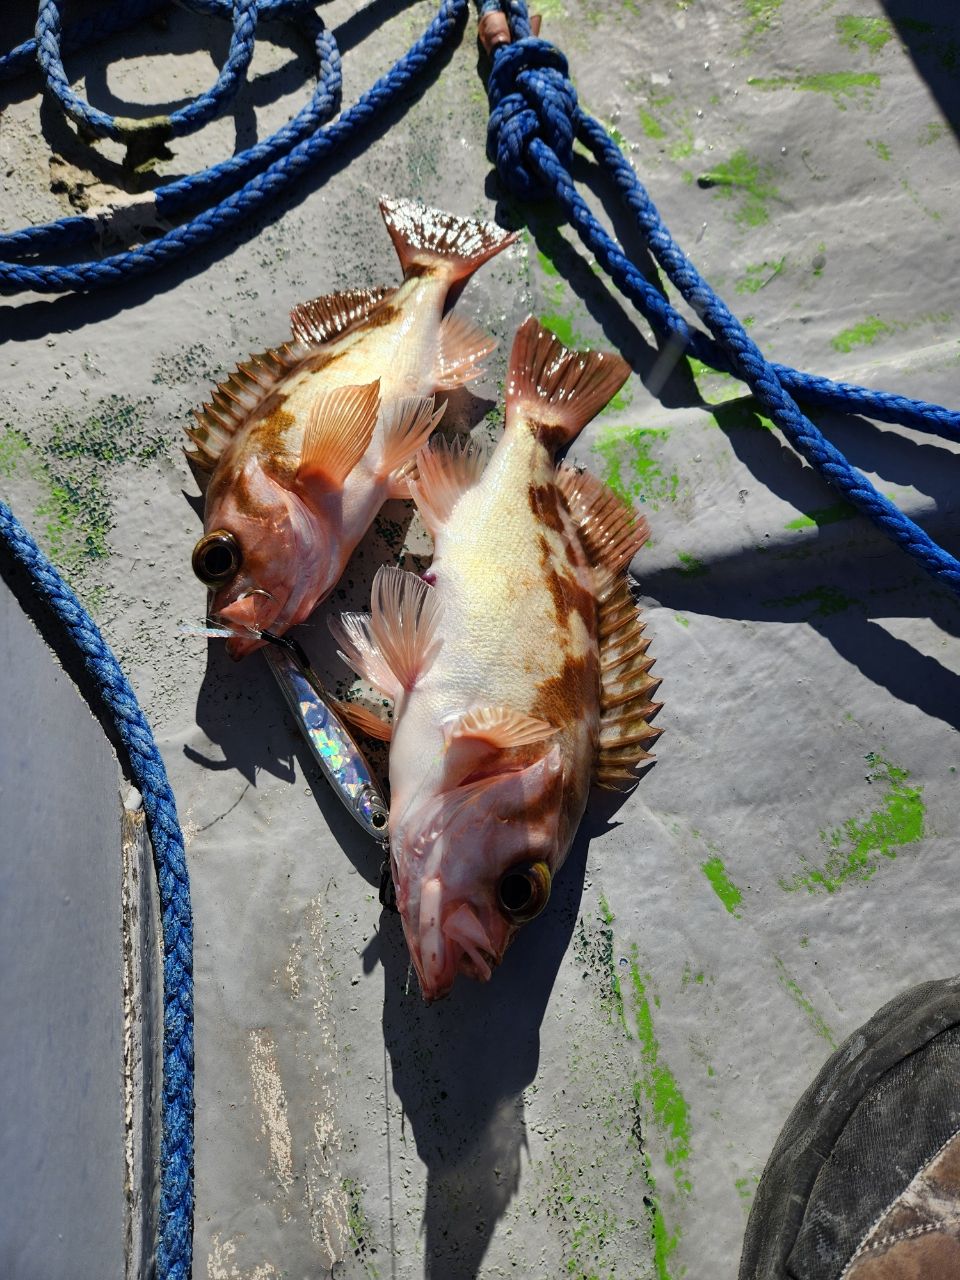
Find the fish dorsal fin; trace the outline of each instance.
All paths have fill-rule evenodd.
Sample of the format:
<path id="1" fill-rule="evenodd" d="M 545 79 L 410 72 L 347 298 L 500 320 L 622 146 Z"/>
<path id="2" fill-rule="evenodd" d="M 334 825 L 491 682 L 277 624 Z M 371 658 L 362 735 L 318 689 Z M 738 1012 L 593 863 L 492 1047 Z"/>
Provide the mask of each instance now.
<path id="1" fill-rule="evenodd" d="M 425 269 L 443 269 L 451 282 L 466 279 L 484 262 L 515 241 L 519 233 L 506 231 L 495 224 L 479 221 L 430 208 L 413 201 L 382 196 L 380 200 L 381 213 L 398 254 L 405 277 Z"/>
<path id="2" fill-rule="evenodd" d="M 446 400 L 436 409 L 434 396 L 422 397 L 405 397 L 388 402 L 383 408 L 383 451 L 379 466 L 380 478 L 384 480 L 395 477 L 399 480 L 399 475 L 426 444 L 446 410 Z"/>
<path id="3" fill-rule="evenodd" d="M 483 375 L 486 370 L 482 362 L 496 347 L 496 339 L 486 333 L 471 321 L 454 311 L 447 314 L 441 323 L 439 334 L 439 347 L 434 377 L 437 389 L 450 390 L 465 384 Z"/>
<path id="4" fill-rule="evenodd" d="M 612 397 L 629 377 L 630 367 L 618 354 L 608 352 L 567 350 L 550 331 L 543 328 L 534 316 L 529 316 L 517 332 L 511 353 L 506 391 L 506 425 L 508 429 L 520 421 L 526 423 L 549 449 L 555 449 L 571 442 Z"/>
<path id="5" fill-rule="evenodd" d="M 310 346 L 322 344 L 340 335 L 357 322 L 367 317 L 379 303 L 397 291 L 384 285 L 373 288 L 341 291 L 318 297 L 310 301 L 296 305 L 290 313 L 291 328 L 294 339 Z"/>
<path id="6" fill-rule="evenodd" d="M 392 723 L 382 718 L 363 705 L 334 699 L 329 699 L 339 716 L 368 737 L 378 740 L 389 742 L 392 736 Z"/>
<path id="7" fill-rule="evenodd" d="M 496 748 L 505 749 L 530 745 L 544 740 L 556 734 L 559 729 L 544 721 L 503 706 L 474 708 L 445 722 L 443 727 L 444 739 L 448 745 L 458 739 L 480 740 Z"/>
<path id="8" fill-rule="evenodd" d="M 599 619 L 601 675 L 601 714 L 599 742 L 593 778 L 602 787 L 627 790 L 637 781 L 636 769 L 654 757 L 646 749 L 663 731 L 649 723 L 663 704 L 651 700 L 661 681 L 648 673 L 656 660 L 645 656 L 649 641 L 643 637 L 644 629 L 625 574 L 621 572 L 614 589 L 600 606 Z"/>
<path id="9" fill-rule="evenodd" d="M 417 459 L 418 478 L 408 480 L 409 489 L 427 529 L 434 537 L 446 522 L 460 497 L 478 482 L 486 465 L 487 455 L 482 443 L 469 439 L 458 439 L 452 443 L 440 438 L 419 453 Z"/>
<path id="10" fill-rule="evenodd" d="M 605 484 L 589 472 L 578 470 L 564 463 L 557 468 L 557 484 L 577 525 L 580 538 L 589 561 L 594 568 L 597 595 L 601 603 L 613 587 L 619 576 L 649 535 L 649 527 L 644 516 L 638 515 Z"/>
<path id="11" fill-rule="evenodd" d="M 197 426 L 184 428 L 195 446 L 195 450 L 185 450 L 186 455 L 195 468 L 209 472 L 213 471 L 223 451 L 237 430 L 246 423 L 256 408 L 302 357 L 303 353 L 295 344 L 288 343 L 253 355 L 237 367 L 212 393 L 212 399 L 193 411 Z"/>
<path id="12" fill-rule="evenodd" d="M 437 596 L 418 575 L 390 566 L 381 566 L 373 579 L 371 615 L 343 614 L 340 620 L 331 619 L 329 625 L 334 636 L 342 646 L 340 653 L 347 663 L 394 701 L 403 690 L 412 690 L 418 678 L 428 670 L 442 641 L 438 635 L 439 605 Z"/>
<path id="13" fill-rule="evenodd" d="M 378 417 L 380 405 L 379 390 L 380 384 L 377 380 L 366 385 L 353 385 L 331 389 L 318 395 L 310 407 L 297 474 L 297 485 L 307 493 L 326 493 L 340 487 L 368 449 Z"/>

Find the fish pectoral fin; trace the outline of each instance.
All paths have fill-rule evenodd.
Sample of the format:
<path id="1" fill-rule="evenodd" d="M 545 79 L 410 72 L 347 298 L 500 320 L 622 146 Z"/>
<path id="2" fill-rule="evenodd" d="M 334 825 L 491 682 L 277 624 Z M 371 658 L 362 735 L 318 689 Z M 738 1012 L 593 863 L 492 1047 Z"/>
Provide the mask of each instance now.
<path id="1" fill-rule="evenodd" d="M 390 742 L 392 735 L 392 723 L 385 720 L 361 704 L 332 699 L 329 700 L 339 716 L 368 737 L 381 741 Z"/>
<path id="2" fill-rule="evenodd" d="M 381 566 L 374 578 L 372 594 L 371 633 L 392 672 L 403 689 L 411 690 L 420 676 L 428 670 L 442 642 L 437 632 L 440 612 L 438 595 L 417 574 L 390 566 Z"/>
<path id="3" fill-rule="evenodd" d="M 443 390 L 450 390 L 465 384 L 484 374 L 485 368 L 482 362 L 496 347 L 496 339 L 456 312 L 449 312 L 442 322 L 439 333 L 439 345 L 434 375 L 436 387 Z"/>
<path id="4" fill-rule="evenodd" d="M 426 443 L 445 412 L 446 400 L 437 409 L 434 396 L 424 397 L 404 397 L 388 402 L 383 408 L 383 451 L 379 467 L 380 480 L 392 482 L 395 475 L 404 469 Z"/>
<path id="5" fill-rule="evenodd" d="M 328 618 L 328 627 L 340 647 L 338 651 L 341 659 L 359 675 L 366 679 L 386 697 L 395 700 L 401 693 L 401 686 L 385 658 L 371 632 L 371 615 L 352 613 L 343 613 L 340 618 Z"/>
<path id="6" fill-rule="evenodd" d="M 414 269 L 440 269 L 452 282 L 466 279 L 484 262 L 515 241 L 520 232 L 508 232 L 493 223 L 482 222 L 427 207 L 417 202 L 381 196 L 380 209 L 406 277 Z"/>
<path id="7" fill-rule="evenodd" d="M 296 483 L 308 496 L 315 491 L 323 494 L 340 487 L 369 447 L 380 409 L 379 380 L 367 384 L 341 387 L 322 392 L 310 407 Z"/>
<path id="8" fill-rule="evenodd" d="M 547 722 L 503 706 L 474 708 L 444 722 L 443 731 L 445 744 L 449 746 L 454 741 L 460 739 L 471 739 L 486 742 L 492 747 L 502 749 L 532 745 L 555 735 L 560 730 Z"/>
<path id="9" fill-rule="evenodd" d="M 428 530 L 434 538 L 449 518 L 459 498 L 476 484 L 482 475 L 487 461 L 487 453 L 483 443 L 468 439 L 458 439 L 452 443 L 440 438 L 417 455 L 417 477 L 408 479 L 409 491 Z"/>
<path id="10" fill-rule="evenodd" d="M 550 331 L 543 328 L 535 316 L 529 316 L 517 331 L 510 357 L 506 395 L 506 425 L 508 429 L 519 421 L 525 423 L 547 447 L 553 450 L 571 442 L 579 433 L 605 406 L 630 375 L 630 366 L 617 353 L 567 350 Z"/>
<path id="11" fill-rule="evenodd" d="M 378 286 L 373 288 L 341 291 L 323 295 L 294 307 L 290 314 L 290 319 L 293 338 L 309 346 L 321 345 L 339 336 L 354 324 L 366 318 L 380 303 L 394 294 L 397 290 L 384 286 Z"/>
<path id="12" fill-rule="evenodd" d="M 650 534 L 646 517 L 638 514 L 605 484 L 589 472 L 578 470 L 564 463 L 557 468 L 556 477 L 558 486 L 577 525 L 581 543 L 594 570 L 595 590 L 601 603 L 611 591 L 623 571 Z"/>

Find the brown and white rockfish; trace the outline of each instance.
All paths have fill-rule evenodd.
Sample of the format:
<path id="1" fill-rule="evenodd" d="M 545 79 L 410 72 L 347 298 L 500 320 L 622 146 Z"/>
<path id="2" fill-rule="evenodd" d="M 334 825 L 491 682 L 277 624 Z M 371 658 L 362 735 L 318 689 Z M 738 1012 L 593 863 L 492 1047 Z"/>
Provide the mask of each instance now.
<path id="1" fill-rule="evenodd" d="M 337 292 L 296 307 L 291 315 L 293 340 L 242 362 L 196 415 L 197 425 L 187 431 L 196 448 L 186 452 L 205 491 L 204 534 L 193 551 L 193 571 L 211 589 L 210 616 L 236 632 L 226 646 L 235 659 L 260 646 L 257 630 L 280 634 L 306 618 L 337 584 L 349 557 L 388 496 L 409 496 L 403 472 L 429 437 L 443 410 L 435 407 L 435 392 L 459 386 L 478 376 L 496 341 L 454 313 L 443 315 L 450 291 L 517 237 L 495 225 L 462 218 L 405 201 L 383 198 L 379 205 L 401 262 L 405 280 L 399 287 Z"/>
<path id="2" fill-rule="evenodd" d="M 372 615 L 346 614 L 332 626 L 346 661 L 395 702 L 389 767 L 391 865 L 406 939 L 427 1001 L 447 994 L 458 972 L 486 981 L 520 926 L 540 913 L 550 896 L 552 879 L 567 856 L 593 780 L 605 787 L 628 788 L 659 730 L 648 723 L 661 704 L 650 701 L 658 684 L 627 580 L 627 565 L 647 536 L 647 524 L 595 477 L 554 461 L 554 451 L 570 442 L 623 384 L 630 370 L 617 354 L 570 352 L 530 317 L 515 336 L 507 387 L 505 432 L 485 469 L 479 450 L 438 442 L 422 451 L 410 489 L 435 542 L 435 560 L 424 578 L 393 568 L 381 568 L 373 584 Z"/>

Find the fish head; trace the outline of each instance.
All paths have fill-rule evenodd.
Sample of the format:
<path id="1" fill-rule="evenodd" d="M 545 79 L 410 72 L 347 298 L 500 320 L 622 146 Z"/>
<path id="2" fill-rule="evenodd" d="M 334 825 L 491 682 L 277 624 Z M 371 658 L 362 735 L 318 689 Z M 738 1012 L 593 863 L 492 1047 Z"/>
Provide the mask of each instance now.
<path id="1" fill-rule="evenodd" d="M 208 499 L 204 533 L 192 552 L 193 571 L 209 589 L 208 617 L 235 632 L 226 643 L 228 655 L 237 660 L 264 644 L 258 633 L 266 629 L 281 634 L 305 616 L 318 600 L 309 568 L 320 557 L 323 562 L 322 533 L 297 495 L 262 474 L 257 485 L 237 483 Z"/>
<path id="2" fill-rule="evenodd" d="M 413 803 L 391 817 L 391 862 L 404 932 L 425 1000 L 431 1002 L 448 994 L 458 973 L 487 982 L 519 929 L 543 910 L 550 896 L 552 878 L 562 858 L 559 836 L 564 767 L 559 745 L 529 763 L 520 763 L 514 753 L 499 752 L 465 774 L 453 751 L 438 786 L 419 789 Z"/>

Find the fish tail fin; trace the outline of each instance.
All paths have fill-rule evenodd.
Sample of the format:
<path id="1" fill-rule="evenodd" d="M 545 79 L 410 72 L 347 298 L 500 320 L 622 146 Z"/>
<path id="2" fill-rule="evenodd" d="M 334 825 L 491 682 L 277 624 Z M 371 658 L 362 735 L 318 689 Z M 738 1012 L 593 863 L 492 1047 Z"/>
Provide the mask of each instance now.
<path id="1" fill-rule="evenodd" d="M 381 196 L 380 208 L 387 228 L 398 254 L 405 277 L 430 269 L 442 268 L 448 276 L 451 284 L 466 280 L 480 265 L 515 241 L 519 233 L 507 231 L 493 223 L 478 221 L 427 207 L 417 202 Z"/>
<path id="2" fill-rule="evenodd" d="M 506 429 L 524 422 L 551 451 L 570 443 L 607 403 L 628 378 L 631 368 L 618 354 L 605 352 L 569 350 L 532 315 L 522 324 L 515 337 L 510 359 L 506 397 Z"/>

